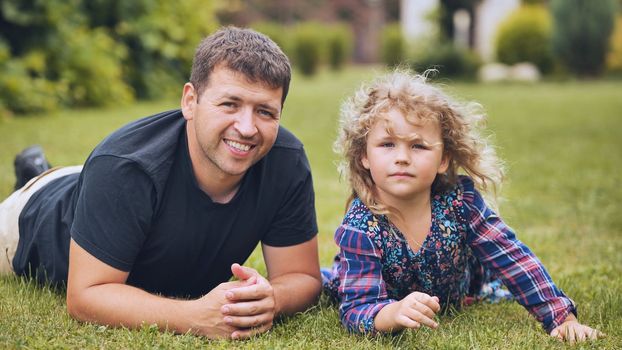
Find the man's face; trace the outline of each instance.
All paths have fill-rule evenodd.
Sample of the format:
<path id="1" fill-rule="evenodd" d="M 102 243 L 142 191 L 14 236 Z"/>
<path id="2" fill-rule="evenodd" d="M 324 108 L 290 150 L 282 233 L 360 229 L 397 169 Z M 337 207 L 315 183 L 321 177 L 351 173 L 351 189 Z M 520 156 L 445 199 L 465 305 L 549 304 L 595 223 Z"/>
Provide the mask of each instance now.
<path id="1" fill-rule="evenodd" d="M 189 83 L 184 86 L 184 94 L 182 98 L 182 110 L 187 122 L 189 147 L 195 171 L 204 176 L 216 176 L 224 179 L 232 177 L 241 178 L 249 168 L 267 154 L 276 140 L 281 112 L 282 88 L 272 88 L 260 82 L 252 83 L 242 74 L 222 66 L 217 66 L 210 75 L 209 82 L 198 100 L 194 87 Z"/>

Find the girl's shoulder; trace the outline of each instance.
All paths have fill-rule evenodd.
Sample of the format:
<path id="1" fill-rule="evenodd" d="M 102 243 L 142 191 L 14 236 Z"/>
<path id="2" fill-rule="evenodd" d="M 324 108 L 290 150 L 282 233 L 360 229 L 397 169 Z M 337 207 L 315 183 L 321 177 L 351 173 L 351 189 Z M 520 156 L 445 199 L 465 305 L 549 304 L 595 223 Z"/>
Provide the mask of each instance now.
<path id="1" fill-rule="evenodd" d="M 355 198 L 344 217 L 341 227 L 347 229 L 367 234 L 368 236 L 372 236 L 377 232 L 379 232 L 380 227 L 383 226 L 384 221 L 384 217 L 375 215 L 359 198 Z"/>
<path id="2" fill-rule="evenodd" d="M 447 190 L 441 193 L 436 193 L 433 197 L 434 201 L 439 202 L 445 205 L 450 206 L 454 206 L 465 200 L 465 196 L 468 197 L 475 189 L 473 180 L 469 177 L 464 175 L 460 175 L 457 182 L 454 186 Z"/>
<path id="3" fill-rule="evenodd" d="M 457 213 L 460 216 L 466 216 L 469 209 L 475 197 L 479 195 L 475 187 L 473 180 L 468 176 L 460 175 L 456 184 L 451 188 L 443 192 L 433 195 L 433 206 L 435 214 L 442 213 L 447 214 L 451 212 Z"/>
<path id="4" fill-rule="evenodd" d="M 342 223 L 343 225 L 352 226 L 361 229 L 366 225 L 368 221 L 375 219 L 375 216 L 371 210 L 357 197 L 352 202 L 348 210 L 345 215 Z"/>

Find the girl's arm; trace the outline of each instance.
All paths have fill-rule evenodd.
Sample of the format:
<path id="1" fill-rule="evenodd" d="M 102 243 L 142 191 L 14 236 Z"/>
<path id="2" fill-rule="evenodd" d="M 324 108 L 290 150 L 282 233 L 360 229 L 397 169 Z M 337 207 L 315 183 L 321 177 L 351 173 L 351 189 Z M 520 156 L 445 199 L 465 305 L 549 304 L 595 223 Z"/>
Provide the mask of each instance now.
<path id="1" fill-rule="evenodd" d="M 381 253 L 363 230 L 352 226 L 342 225 L 337 230 L 335 234 L 335 241 L 340 248 L 339 287 L 338 291 L 340 303 L 339 311 L 342 324 L 351 332 L 364 333 L 376 333 L 374 320 L 379 311 L 384 307 L 397 301 L 388 298 L 385 283 L 382 277 Z"/>
<path id="2" fill-rule="evenodd" d="M 402 330 L 406 328 L 417 329 L 424 325 L 436 330 L 438 325 L 434 320 L 434 316 L 440 309 L 439 299 L 435 296 L 433 297 L 425 293 L 417 292 L 413 292 L 398 302 L 392 303 L 386 306 L 379 311 L 375 318 L 375 326 L 376 330 L 384 332 L 394 332 Z"/>
<path id="3" fill-rule="evenodd" d="M 574 304 L 553 282 L 550 276 L 542 264 L 526 245 L 517 239 L 513 231 L 487 206 L 479 193 L 474 189 L 473 184 L 470 180 L 463 180 L 464 192 L 464 202 L 466 206 L 467 218 L 470 228 L 470 233 L 467 239 L 474 253 L 483 264 L 500 278 L 517 300 L 523 306 L 542 323 L 547 332 L 551 332 L 566 321 L 575 320 L 576 312 Z"/>

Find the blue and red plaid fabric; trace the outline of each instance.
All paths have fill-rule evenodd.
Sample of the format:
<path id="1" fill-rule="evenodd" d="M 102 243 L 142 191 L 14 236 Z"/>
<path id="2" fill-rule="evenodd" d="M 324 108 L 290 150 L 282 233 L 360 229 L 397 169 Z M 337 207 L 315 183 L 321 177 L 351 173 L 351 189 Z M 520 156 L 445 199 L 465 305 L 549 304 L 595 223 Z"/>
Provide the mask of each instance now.
<path id="1" fill-rule="evenodd" d="M 401 233 L 395 234 L 396 229 L 383 215 L 374 215 L 359 199 L 355 200 L 335 234 L 335 240 L 340 249 L 331 272 L 323 271 L 325 288 L 339 299 L 341 321 L 352 332 L 374 333 L 374 317 L 386 305 L 400 300 L 410 293 L 416 291 L 438 296 L 442 304 L 460 305 L 466 296 L 473 293 L 476 269 L 472 268 L 474 259 L 495 277 L 500 278 L 518 302 L 540 321 L 548 332 L 563 322 L 569 313 L 577 313 L 574 304 L 554 283 L 542 264 L 526 245 L 517 239 L 514 233 L 486 204 L 470 178 L 462 176 L 455 189 L 442 195 L 434 195 L 432 199 L 432 229 L 419 251 L 415 252 L 410 249 Z"/>

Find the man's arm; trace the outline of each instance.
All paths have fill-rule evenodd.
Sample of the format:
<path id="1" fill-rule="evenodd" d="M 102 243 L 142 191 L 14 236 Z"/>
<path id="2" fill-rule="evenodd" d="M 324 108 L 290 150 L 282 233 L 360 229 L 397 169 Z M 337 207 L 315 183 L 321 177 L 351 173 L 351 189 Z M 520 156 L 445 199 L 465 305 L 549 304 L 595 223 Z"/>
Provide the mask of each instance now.
<path id="1" fill-rule="evenodd" d="M 263 244 L 262 249 L 268 273 L 268 281 L 253 269 L 235 264 L 231 267 L 233 274 L 242 281 L 255 278 L 256 283 L 243 287 L 227 291 L 224 296 L 232 303 L 221 307 L 227 323 L 242 329 L 232 333 L 232 338 L 237 339 L 246 338 L 258 333 L 264 332 L 271 328 L 274 317 L 278 314 L 292 314 L 305 309 L 316 301 L 321 289 L 321 279 L 319 269 L 317 238 L 315 237 L 308 241 L 297 245 L 285 247 L 274 247 Z"/>
<path id="2" fill-rule="evenodd" d="M 319 268 L 317 235 L 310 240 L 294 246 L 284 247 L 274 247 L 263 244 L 262 248 L 268 274 L 268 278 L 273 287 L 274 291 L 276 314 L 290 315 L 304 310 L 313 304 L 317 299 L 321 290 L 321 277 Z"/>
<path id="3" fill-rule="evenodd" d="M 227 290 L 255 283 L 254 278 L 244 281 L 223 283 L 201 298 L 194 300 L 177 300 L 157 296 L 125 284 L 129 273 L 114 268 L 100 261 L 71 240 L 70 246 L 69 269 L 67 292 L 67 309 L 70 315 L 78 320 L 113 326 L 124 326 L 130 328 L 137 328 L 144 324 L 157 324 L 160 329 L 183 333 L 189 332 L 213 338 L 229 338 L 236 328 L 225 323 L 220 310 L 221 306 L 230 302 L 224 297 Z"/>

